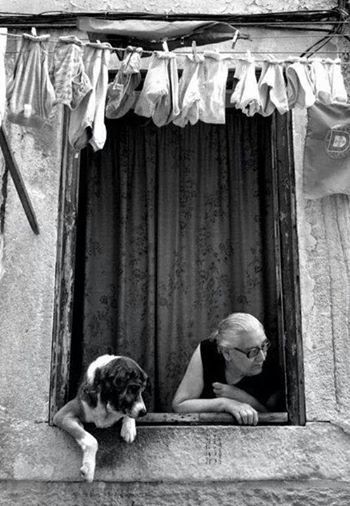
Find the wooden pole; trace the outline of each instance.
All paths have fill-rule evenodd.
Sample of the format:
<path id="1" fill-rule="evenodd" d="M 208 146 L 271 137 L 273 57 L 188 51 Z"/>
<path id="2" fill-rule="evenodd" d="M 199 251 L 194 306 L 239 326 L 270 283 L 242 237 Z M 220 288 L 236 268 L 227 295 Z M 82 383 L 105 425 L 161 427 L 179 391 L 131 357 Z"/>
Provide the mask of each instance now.
<path id="1" fill-rule="evenodd" d="M 16 162 L 11 152 L 7 138 L 3 127 L 0 127 L 0 146 L 3 153 L 6 165 L 10 173 L 22 205 L 30 225 L 34 233 L 38 235 L 39 233 L 39 229 L 34 210 L 33 208 L 27 191 L 22 177 Z"/>

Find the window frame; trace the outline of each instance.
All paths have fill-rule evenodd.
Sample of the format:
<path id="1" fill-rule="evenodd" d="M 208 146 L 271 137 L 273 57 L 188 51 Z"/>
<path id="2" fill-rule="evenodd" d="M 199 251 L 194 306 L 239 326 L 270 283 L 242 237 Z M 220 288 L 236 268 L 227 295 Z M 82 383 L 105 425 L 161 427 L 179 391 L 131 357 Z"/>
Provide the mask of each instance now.
<path id="1" fill-rule="evenodd" d="M 305 411 L 304 385 L 299 272 L 294 164 L 293 149 L 292 116 L 290 112 L 284 115 L 274 114 L 271 127 L 272 169 L 276 263 L 276 276 L 278 288 L 279 319 L 282 353 L 284 359 L 287 413 L 270 413 L 260 417 L 263 424 L 278 424 L 305 425 Z M 75 268 L 75 254 L 79 197 L 80 154 L 73 151 L 68 142 L 68 114 L 65 113 L 63 124 L 63 143 L 58 212 L 57 245 L 51 367 L 49 402 L 49 423 L 52 424 L 54 414 L 68 401 L 71 364 L 71 343 L 73 315 Z M 233 424 L 234 420 L 231 416 L 224 413 L 196 414 L 151 413 L 139 423 L 145 424 L 174 425 Z"/>

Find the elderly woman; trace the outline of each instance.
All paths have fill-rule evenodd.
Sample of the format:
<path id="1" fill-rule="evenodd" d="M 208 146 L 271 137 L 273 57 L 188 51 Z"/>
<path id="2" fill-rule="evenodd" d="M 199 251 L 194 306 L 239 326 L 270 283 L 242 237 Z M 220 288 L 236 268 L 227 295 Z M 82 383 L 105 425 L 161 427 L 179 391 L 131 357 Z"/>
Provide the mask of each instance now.
<path id="1" fill-rule="evenodd" d="M 270 343 L 266 336 L 262 324 L 252 315 L 245 313 L 233 313 L 219 323 L 217 330 L 207 339 L 201 342 L 195 350 L 173 400 L 173 409 L 177 412 L 227 412 L 233 415 L 239 424 L 257 425 L 258 421 L 258 412 L 266 412 L 280 385 L 275 375 L 271 375 L 268 371 L 262 371 Z"/>

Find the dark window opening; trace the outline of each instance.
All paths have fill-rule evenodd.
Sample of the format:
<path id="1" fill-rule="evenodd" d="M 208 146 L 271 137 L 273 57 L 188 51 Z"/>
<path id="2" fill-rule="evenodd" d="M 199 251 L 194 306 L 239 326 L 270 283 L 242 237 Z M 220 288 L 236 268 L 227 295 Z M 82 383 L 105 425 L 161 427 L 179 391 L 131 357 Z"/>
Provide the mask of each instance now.
<path id="1" fill-rule="evenodd" d="M 70 396 L 74 395 L 81 373 L 93 359 L 104 353 L 123 354 L 133 357 L 149 374 L 152 385 L 151 412 L 171 412 L 171 401 L 193 351 L 201 339 L 206 339 L 220 319 L 235 311 L 250 312 L 261 320 L 272 343 L 266 366 L 285 366 L 279 324 L 275 218 L 271 140 L 272 119 L 258 116 L 249 119 L 234 109 L 227 109 L 225 126 L 200 123 L 182 129 L 171 124 L 158 129 L 151 121 L 131 113 L 122 119 L 107 122 L 108 140 L 102 152 L 93 153 L 91 149 L 86 149 L 81 156 L 79 211 L 77 239 L 74 310 L 70 382 Z"/>

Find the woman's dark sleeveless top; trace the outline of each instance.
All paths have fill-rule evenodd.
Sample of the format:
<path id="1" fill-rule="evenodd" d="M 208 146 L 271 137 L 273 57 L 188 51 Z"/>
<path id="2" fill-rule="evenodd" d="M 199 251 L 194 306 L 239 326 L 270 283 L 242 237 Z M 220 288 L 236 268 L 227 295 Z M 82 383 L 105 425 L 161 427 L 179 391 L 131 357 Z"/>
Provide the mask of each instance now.
<path id="1" fill-rule="evenodd" d="M 203 367 L 203 373 L 204 387 L 200 398 L 214 398 L 212 383 L 214 382 L 227 383 L 225 376 L 225 361 L 223 357 L 218 351 L 216 342 L 208 339 L 200 342 L 200 349 Z M 262 372 L 255 376 L 247 376 L 233 386 L 240 388 L 256 398 L 260 402 L 264 404 L 271 395 L 281 389 L 281 376 L 278 370 L 270 364 L 265 364 Z"/>

